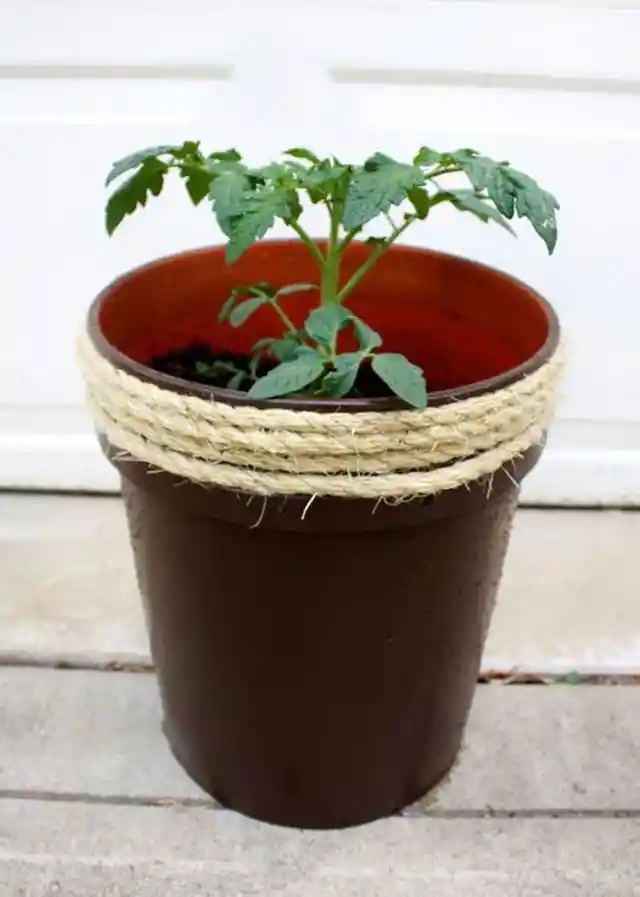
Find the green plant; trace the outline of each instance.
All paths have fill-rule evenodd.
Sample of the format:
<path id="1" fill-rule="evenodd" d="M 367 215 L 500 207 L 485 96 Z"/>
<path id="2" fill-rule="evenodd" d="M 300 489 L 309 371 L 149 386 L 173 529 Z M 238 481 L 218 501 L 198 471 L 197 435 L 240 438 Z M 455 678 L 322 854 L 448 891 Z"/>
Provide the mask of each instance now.
<path id="1" fill-rule="evenodd" d="M 234 148 L 205 155 L 198 142 L 186 142 L 179 146 L 158 146 L 131 155 L 115 163 L 107 179 L 108 186 L 125 174 L 130 175 L 111 195 L 106 206 L 106 227 L 111 235 L 127 215 L 161 192 L 167 173 L 177 170 L 194 205 L 209 200 L 219 226 L 227 239 L 226 258 L 231 264 L 281 220 L 305 243 L 318 266 L 318 284 L 292 284 L 276 290 L 266 283 L 238 286 L 221 309 L 219 319 L 238 328 L 261 306 L 270 306 L 283 324 L 281 337 L 261 340 L 255 347 L 252 362 L 245 371 L 225 363 L 231 389 L 250 384 L 249 394 L 258 400 L 302 392 L 312 396 L 339 397 L 354 395 L 361 366 L 370 364 L 377 376 L 406 403 L 420 409 L 427 405 L 427 390 L 422 371 L 401 354 L 380 352 L 382 337 L 350 311 L 345 304 L 355 287 L 414 221 L 426 219 L 438 206 L 447 204 L 484 222 L 494 221 L 513 233 L 509 220 L 515 216 L 527 219 L 552 253 L 557 240 L 556 199 L 507 162 L 497 162 L 469 148 L 443 154 L 423 146 L 408 165 L 378 152 L 359 165 L 346 164 L 334 157 L 321 159 L 309 149 L 295 148 L 285 151 L 283 160 L 258 168 L 249 167 Z M 390 229 L 386 236 L 369 237 L 370 255 L 345 284 L 340 277 L 344 252 L 369 224 L 382 216 Z M 319 292 L 319 304 L 311 311 L 302 329 L 297 328 L 280 305 L 280 297 L 312 288 Z M 302 226 L 303 199 L 325 206 L 328 213 L 328 240 L 320 247 Z M 337 336 L 346 328 L 352 328 L 360 350 L 340 354 Z M 259 363 L 266 358 L 276 363 L 264 376 L 258 376 Z M 470 186 L 463 188 L 450 183 L 451 175 L 465 175 Z"/>

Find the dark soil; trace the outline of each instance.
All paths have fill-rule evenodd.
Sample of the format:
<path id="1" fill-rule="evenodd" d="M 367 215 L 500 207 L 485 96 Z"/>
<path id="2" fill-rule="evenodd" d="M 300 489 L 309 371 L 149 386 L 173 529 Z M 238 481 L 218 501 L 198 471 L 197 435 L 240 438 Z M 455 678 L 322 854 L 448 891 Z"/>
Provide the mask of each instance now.
<path id="1" fill-rule="evenodd" d="M 205 384 L 222 388 L 226 387 L 235 370 L 249 373 L 250 358 L 245 356 L 213 351 L 208 344 L 195 344 L 152 359 L 149 366 L 156 371 L 193 382 Z M 261 377 L 276 365 L 266 359 L 258 366 L 257 373 Z M 247 379 L 242 391 L 248 391 L 252 381 Z"/>
<path id="2" fill-rule="evenodd" d="M 229 388 L 229 382 L 235 372 L 242 372 L 247 375 L 239 386 L 233 386 L 240 391 L 246 392 L 250 389 L 253 379 L 249 376 L 251 359 L 247 356 L 216 352 L 207 344 L 195 344 L 152 359 L 149 365 L 155 371 L 194 382 L 222 388 Z M 394 395 L 367 364 L 361 366 L 354 388 L 349 395 L 350 398 L 379 398 Z M 256 373 L 259 377 L 264 375 L 275 366 L 276 362 L 264 357 L 257 367 Z"/>

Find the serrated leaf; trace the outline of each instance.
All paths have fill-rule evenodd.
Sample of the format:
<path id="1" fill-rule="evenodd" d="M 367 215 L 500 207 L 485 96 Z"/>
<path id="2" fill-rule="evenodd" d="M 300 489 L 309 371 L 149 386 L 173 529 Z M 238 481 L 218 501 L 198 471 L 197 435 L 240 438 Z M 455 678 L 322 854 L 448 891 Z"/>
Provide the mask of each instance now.
<path id="1" fill-rule="evenodd" d="M 385 166 L 401 164 L 387 154 L 380 152 L 376 152 L 365 160 L 364 167 L 365 171 L 375 171 Z"/>
<path id="2" fill-rule="evenodd" d="M 239 390 L 247 376 L 242 371 L 238 371 L 231 377 L 226 386 L 227 389 L 234 390 Z"/>
<path id="3" fill-rule="evenodd" d="M 228 263 L 233 263 L 254 243 L 265 235 L 274 225 L 276 218 L 286 219 L 290 213 L 287 194 L 280 191 L 262 190 L 246 196 L 242 204 L 240 212 L 228 222 L 228 234 L 229 240 L 226 251 L 226 259 Z"/>
<path id="4" fill-rule="evenodd" d="M 241 214 L 245 198 L 246 192 L 249 188 L 249 183 L 246 175 L 242 170 L 228 169 L 223 169 L 220 173 L 212 174 L 213 179 L 209 191 L 209 196 L 212 201 L 216 218 L 221 229 L 227 237 L 231 237 L 231 222 L 234 217 Z"/>
<path id="5" fill-rule="evenodd" d="M 319 289 L 318 285 L 307 283 L 297 283 L 284 286 L 278 289 L 276 295 L 279 296 L 286 296 L 295 294 L 301 292 L 315 290 Z"/>
<path id="6" fill-rule="evenodd" d="M 470 156 L 470 151 L 461 150 L 454 154 L 476 191 L 486 191 L 500 213 L 509 219 L 513 218 L 515 201 L 513 186 L 504 167 L 488 157 L 477 154 Z"/>
<path id="7" fill-rule="evenodd" d="M 361 348 L 365 352 L 369 352 L 374 349 L 382 345 L 382 339 L 379 333 L 375 331 L 365 322 L 356 316 L 352 316 L 352 319 L 355 335 Z"/>
<path id="8" fill-rule="evenodd" d="M 515 209 L 518 216 L 529 220 L 536 232 L 544 241 L 550 255 L 554 251 L 557 240 L 557 233 L 556 212 L 559 208 L 559 204 L 553 195 L 539 187 L 536 181 L 527 175 L 514 169 L 507 169 L 510 178 L 515 186 Z"/>
<path id="9" fill-rule="evenodd" d="M 275 358 L 281 362 L 287 362 L 295 359 L 301 342 L 291 336 L 280 339 L 274 339 L 270 341 L 269 351 Z"/>
<path id="10" fill-rule="evenodd" d="M 350 393 L 354 386 L 363 357 L 362 353 L 344 353 L 336 358 L 334 370 L 328 372 L 324 377 L 322 381 L 322 391 L 323 395 L 334 397 L 342 397 L 346 396 Z"/>
<path id="11" fill-rule="evenodd" d="M 424 174 L 418 166 L 401 164 L 379 154 L 366 161 L 365 166 L 355 173 L 349 187 L 342 219 L 343 227 L 347 230 L 358 229 L 387 211 L 393 206 L 400 205 L 407 197 L 407 191 L 424 184 Z"/>
<path id="12" fill-rule="evenodd" d="M 259 296 L 244 300 L 236 305 L 229 315 L 229 322 L 232 327 L 236 328 L 242 326 L 250 316 L 268 301 L 267 297 L 263 296 Z"/>
<path id="13" fill-rule="evenodd" d="M 332 303 L 323 305 L 312 310 L 305 321 L 304 328 L 309 337 L 321 345 L 330 347 L 334 345 L 339 331 L 346 326 L 350 319 L 349 312 L 340 305 Z"/>
<path id="14" fill-rule="evenodd" d="M 463 190 L 451 190 L 447 192 L 450 197 L 452 197 L 451 201 L 460 211 L 467 211 L 473 214 L 484 222 L 493 221 L 501 226 L 512 234 L 516 234 L 513 229 L 505 218 L 493 206 L 479 198 L 473 191 Z"/>
<path id="15" fill-rule="evenodd" d="M 239 162 L 243 159 L 241 155 L 235 148 L 229 148 L 231 149 L 211 153 L 207 158 L 211 160 L 226 162 Z"/>
<path id="16" fill-rule="evenodd" d="M 408 404 L 421 409 L 426 407 L 427 401 L 426 383 L 422 371 L 402 355 L 395 353 L 385 353 L 373 355 L 372 366 L 374 371 L 387 385 L 395 394 Z"/>
<path id="17" fill-rule="evenodd" d="M 235 305 L 239 295 L 235 289 L 225 301 L 218 312 L 218 322 L 222 323 L 228 320 L 230 314 Z"/>
<path id="18" fill-rule="evenodd" d="M 150 147 L 129 155 L 114 163 L 106 179 L 105 186 L 109 186 L 112 182 L 123 174 L 140 166 L 146 160 L 150 158 L 154 158 L 162 154 L 171 153 L 180 148 L 173 145 L 158 145 L 160 146 Z"/>
<path id="19" fill-rule="evenodd" d="M 499 174 L 499 167 L 495 161 L 487 157 L 481 156 L 468 157 L 463 151 L 459 151 L 454 155 L 459 158 L 460 164 L 475 190 L 481 191 L 488 189 L 498 171 Z"/>
<path id="20" fill-rule="evenodd" d="M 184 160 L 190 158 L 195 158 L 204 161 L 204 160 L 200 151 L 200 141 L 185 141 L 181 146 L 173 148 L 171 152 L 174 158 L 180 160 Z"/>
<path id="21" fill-rule="evenodd" d="M 319 167 L 309 170 L 300 176 L 300 185 L 307 190 L 312 201 L 316 203 L 321 201 L 328 196 L 333 196 L 338 192 L 346 194 L 350 172 L 349 167 L 338 164 L 333 165 L 326 160 L 319 163 Z"/>
<path id="22" fill-rule="evenodd" d="M 284 195 L 284 199 L 287 205 L 288 209 L 287 215 L 282 217 L 288 225 L 292 221 L 297 221 L 303 211 L 297 192 L 293 189 L 287 189 Z"/>
<path id="23" fill-rule="evenodd" d="M 430 197 L 424 188 L 416 187 L 407 191 L 407 196 L 414 208 L 417 216 L 421 220 L 426 218 L 430 209 Z"/>
<path id="24" fill-rule="evenodd" d="M 288 166 L 282 163 L 277 163 L 273 162 L 260 168 L 250 169 L 249 176 L 261 184 L 264 184 L 270 181 L 277 182 L 290 179 L 292 173 Z"/>
<path id="25" fill-rule="evenodd" d="M 429 147 L 424 146 L 419 149 L 413 160 L 413 164 L 419 166 L 431 166 L 437 164 L 440 160 L 441 154 L 435 150 Z"/>
<path id="26" fill-rule="evenodd" d="M 186 189 L 193 204 L 197 206 L 209 193 L 213 176 L 210 172 L 194 163 L 187 161 L 182 164 L 180 170 L 180 175 L 184 179 Z"/>
<path id="27" fill-rule="evenodd" d="M 278 397 L 298 392 L 311 384 L 320 377 L 324 370 L 324 364 L 318 356 L 309 354 L 295 360 L 280 364 L 254 383 L 249 391 L 249 396 L 255 399 L 266 399 Z"/>
<path id="28" fill-rule="evenodd" d="M 511 183 L 502 171 L 501 174 L 495 176 L 487 188 L 487 192 L 499 211 L 508 219 L 513 218 L 515 210 L 515 195 Z"/>
<path id="29" fill-rule="evenodd" d="M 284 154 L 297 159 L 302 159 L 310 162 L 315 165 L 320 164 L 320 160 L 318 156 L 310 150 L 303 147 L 294 147 L 284 151 Z"/>
<path id="30" fill-rule="evenodd" d="M 165 175 L 168 169 L 167 165 L 154 157 L 150 157 L 142 163 L 138 171 L 122 184 L 111 196 L 108 200 L 106 208 L 106 228 L 110 237 L 126 216 L 131 214 L 139 207 L 145 207 L 149 194 L 157 196 L 162 192 Z"/>
<path id="31" fill-rule="evenodd" d="M 529 176 L 513 168 L 506 162 L 496 162 L 484 156 L 464 157 L 459 150 L 456 154 L 463 169 L 476 190 L 485 190 L 499 212 L 510 220 L 515 214 L 530 221 L 535 230 L 544 241 L 551 255 L 557 242 L 557 232 L 556 211 L 560 207 L 555 197 L 543 189 Z"/>

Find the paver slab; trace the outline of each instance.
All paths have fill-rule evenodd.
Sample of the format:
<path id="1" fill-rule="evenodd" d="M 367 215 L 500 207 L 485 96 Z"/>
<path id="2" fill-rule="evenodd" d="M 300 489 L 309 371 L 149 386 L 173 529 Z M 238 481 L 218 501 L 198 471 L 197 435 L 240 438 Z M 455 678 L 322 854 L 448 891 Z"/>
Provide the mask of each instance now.
<path id="1" fill-rule="evenodd" d="M 448 783 L 439 790 L 430 809 L 486 811 L 622 810 L 640 811 L 640 686 L 550 686 L 480 685 L 477 693 L 460 761 Z M 156 799 L 206 799 L 174 762 L 160 732 L 161 716 L 155 678 L 152 674 L 12 668 L 0 668 L 0 791 Z"/>
<path id="2" fill-rule="evenodd" d="M 567 897 L 632 897 L 640 893 L 640 868 L 637 847 L 640 836 L 639 819 L 540 820 L 536 819 L 490 820 L 394 819 L 340 832 L 305 832 L 265 826 L 229 813 L 184 808 L 102 807 L 28 801 L 0 801 L 0 897 L 171 897 L 271 895 L 286 897 Z"/>
<path id="3" fill-rule="evenodd" d="M 577 668 L 586 671 L 640 671 L 640 607 L 636 577 L 637 547 L 640 543 L 640 512 L 521 509 L 518 514 L 483 665 L 487 668 L 564 672 Z M 0 495 L 0 654 L 45 659 L 67 658 L 94 663 L 116 660 L 149 662 L 148 646 L 127 537 L 124 510 L 118 497 Z"/>

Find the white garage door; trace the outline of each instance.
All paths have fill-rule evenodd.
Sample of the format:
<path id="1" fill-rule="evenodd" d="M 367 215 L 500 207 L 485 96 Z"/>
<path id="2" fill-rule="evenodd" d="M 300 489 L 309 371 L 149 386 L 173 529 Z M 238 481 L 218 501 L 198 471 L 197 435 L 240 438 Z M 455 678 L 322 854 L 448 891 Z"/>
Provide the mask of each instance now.
<path id="1" fill-rule="evenodd" d="M 570 339 L 571 365 L 560 416 L 547 456 L 525 487 L 528 501 L 554 504 L 640 504 L 640 302 L 637 297 L 640 130 L 640 6 L 634 2 L 483 0 L 293 0 L 289 2 L 126 0 L 4 0 L 0 5 L 0 228 L 2 347 L 0 354 L 0 487 L 111 490 L 117 482 L 95 447 L 74 363 L 73 339 L 89 301 L 118 272 L 155 255 L 215 240 L 206 211 L 194 215 L 176 191 L 108 242 L 102 223 L 104 173 L 113 160 L 135 148 L 197 136 L 216 145 L 238 144 L 263 159 L 286 145 L 309 140 L 338 152 L 384 151 L 403 157 L 425 142 L 442 148 L 469 144 L 531 172 L 562 201 L 560 243 L 552 260 L 525 228 L 517 243 L 498 230 L 453 218 L 412 231 L 412 241 L 474 256 L 507 269 L 534 285 L 557 306 Z"/>

